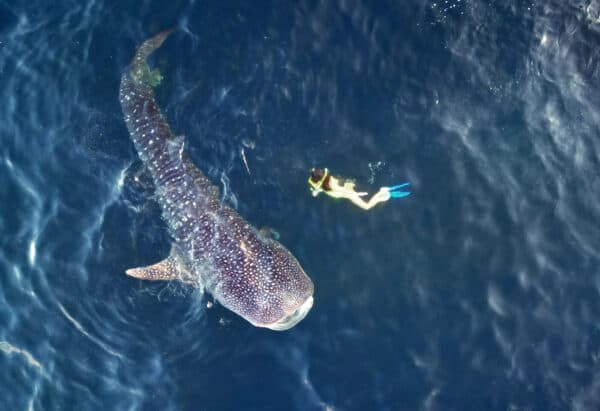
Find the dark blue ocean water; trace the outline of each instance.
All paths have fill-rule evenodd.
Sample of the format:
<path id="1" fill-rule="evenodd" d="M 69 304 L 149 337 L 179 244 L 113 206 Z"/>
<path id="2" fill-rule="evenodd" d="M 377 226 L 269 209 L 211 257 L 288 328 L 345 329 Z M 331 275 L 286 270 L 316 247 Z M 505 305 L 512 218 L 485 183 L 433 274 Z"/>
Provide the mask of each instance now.
<path id="1" fill-rule="evenodd" d="M 599 0 L 493 1 L 482 0 L 324 1 L 74 1 L 11 0 L 0 2 L 0 370 L 0 410 L 600 410 L 600 4 Z M 125 269 L 158 261 L 169 251 L 169 239 L 152 191 L 127 133 L 118 102 L 119 79 L 139 42 L 170 26 L 178 28 L 151 61 L 166 77 L 156 93 L 175 132 L 186 136 L 186 147 L 197 165 L 224 190 L 224 198 L 254 225 L 275 228 L 315 283 L 315 305 L 307 317 L 291 331 L 279 332 L 256 328 L 217 304 L 208 309 L 212 297 L 183 285 L 143 282 L 124 275 Z M 364 212 L 347 203 L 311 197 L 305 180 L 312 166 L 326 166 L 338 174 L 355 178 L 369 190 L 406 181 L 412 182 L 413 195 Z"/>

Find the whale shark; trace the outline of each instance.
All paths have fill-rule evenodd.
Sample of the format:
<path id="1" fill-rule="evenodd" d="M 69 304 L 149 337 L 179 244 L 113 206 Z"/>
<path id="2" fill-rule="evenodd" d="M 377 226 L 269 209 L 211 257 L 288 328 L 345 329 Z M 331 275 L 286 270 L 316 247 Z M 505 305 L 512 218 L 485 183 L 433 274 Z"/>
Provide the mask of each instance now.
<path id="1" fill-rule="evenodd" d="M 143 280 L 180 281 L 208 291 L 221 305 L 237 314 L 255 326 L 278 330 L 287 330 L 302 320 L 312 308 L 314 285 L 296 258 L 280 243 L 265 232 L 254 227 L 221 199 L 219 190 L 191 160 L 184 150 L 185 138 L 174 134 L 155 100 L 154 88 L 159 84 L 162 78 L 158 70 L 151 70 L 147 62 L 148 56 L 161 46 L 172 30 L 160 33 L 142 43 L 137 49 L 131 63 L 121 77 L 119 97 L 126 125 L 139 157 L 151 175 L 155 188 L 155 199 L 159 204 L 172 241 L 169 257 L 152 265 L 128 269 L 125 274 Z"/>

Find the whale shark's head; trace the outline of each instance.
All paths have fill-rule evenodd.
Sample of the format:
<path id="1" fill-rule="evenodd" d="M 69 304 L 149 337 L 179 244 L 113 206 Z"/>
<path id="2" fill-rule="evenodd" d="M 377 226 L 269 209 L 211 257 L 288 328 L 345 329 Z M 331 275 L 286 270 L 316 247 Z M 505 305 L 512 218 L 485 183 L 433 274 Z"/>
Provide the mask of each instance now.
<path id="1" fill-rule="evenodd" d="M 266 289 L 264 293 L 258 294 L 258 300 L 256 305 L 259 309 L 254 312 L 256 318 L 250 321 L 256 326 L 263 327 L 278 331 L 290 329 L 303 319 L 311 309 L 314 301 L 313 297 L 314 287 L 312 282 L 294 256 L 284 247 L 276 241 L 270 239 L 265 258 L 262 262 L 262 276 L 270 279 L 271 286 Z"/>
<path id="2" fill-rule="evenodd" d="M 293 327 L 305 317 L 312 307 L 314 300 L 312 294 L 296 309 L 292 312 L 286 316 L 270 324 L 257 324 L 255 325 L 268 328 L 273 330 L 280 331 L 289 329 Z"/>
<path id="3" fill-rule="evenodd" d="M 215 297 L 221 304 L 240 315 L 255 326 L 279 331 L 288 329 L 293 327 L 305 317 L 312 307 L 314 286 L 311 280 L 306 274 L 296 259 L 288 250 L 275 240 L 269 239 L 261 239 L 255 243 L 251 241 L 241 244 L 242 257 L 231 262 L 231 267 L 237 273 L 225 276 L 221 282 L 212 291 Z"/>

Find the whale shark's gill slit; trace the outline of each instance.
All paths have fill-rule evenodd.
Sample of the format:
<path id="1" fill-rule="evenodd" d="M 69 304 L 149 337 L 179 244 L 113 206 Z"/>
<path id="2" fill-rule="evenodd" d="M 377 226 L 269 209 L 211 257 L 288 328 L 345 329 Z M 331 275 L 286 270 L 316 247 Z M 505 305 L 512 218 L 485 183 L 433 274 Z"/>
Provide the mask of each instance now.
<path id="1" fill-rule="evenodd" d="M 143 267 L 127 270 L 129 276 L 151 280 L 176 280 L 190 283 L 199 288 L 205 287 L 223 306 L 233 311 L 254 325 L 279 330 L 291 328 L 306 316 L 313 303 L 313 284 L 293 255 L 278 242 L 262 235 L 229 206 L 221 203 L 218 190 L 190 160 L 184 151 L 184 139 L 173 133 L 156 103 L 153 87 L 159 83 L 162 77 L 148 66 L 146 58 L 164 42 L 170 32 L 163 32 L 143 43 L 138 49 L 129 69 L 122 76 L 120 88 L 120 100 L 126 124 L 139 156 L 148 169 L 156 187 L 155 198 L 160 205 L 173 242 L 173 250 L 178 250 L 163 261 Z"/>

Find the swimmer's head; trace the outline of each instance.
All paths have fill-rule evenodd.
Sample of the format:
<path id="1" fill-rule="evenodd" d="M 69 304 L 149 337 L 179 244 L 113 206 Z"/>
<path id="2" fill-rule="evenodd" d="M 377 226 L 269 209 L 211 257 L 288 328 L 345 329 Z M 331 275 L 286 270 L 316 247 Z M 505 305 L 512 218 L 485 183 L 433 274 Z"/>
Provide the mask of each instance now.
<path id="1" fill-rule="evenodd" d="M 310 177 L 311 181 L 315 183 L 319 183 L 323 178 L 325 174 L 325 173 L 322 169 L 318 168 L 313 168 L 311 171 L 311 175 Z"/>
<path id="2" fill-rule="evenodd" d="M 311 174 L 309 178 L 309 183 L 312 187 L 313 195 L 316 196 L 321 191 L 331 191 L 331 183 L 330 185 L 331 176 L 330 176 L 327 168 L 323 169 L 318 168 L 314 168 L 311 170 Z"/>

